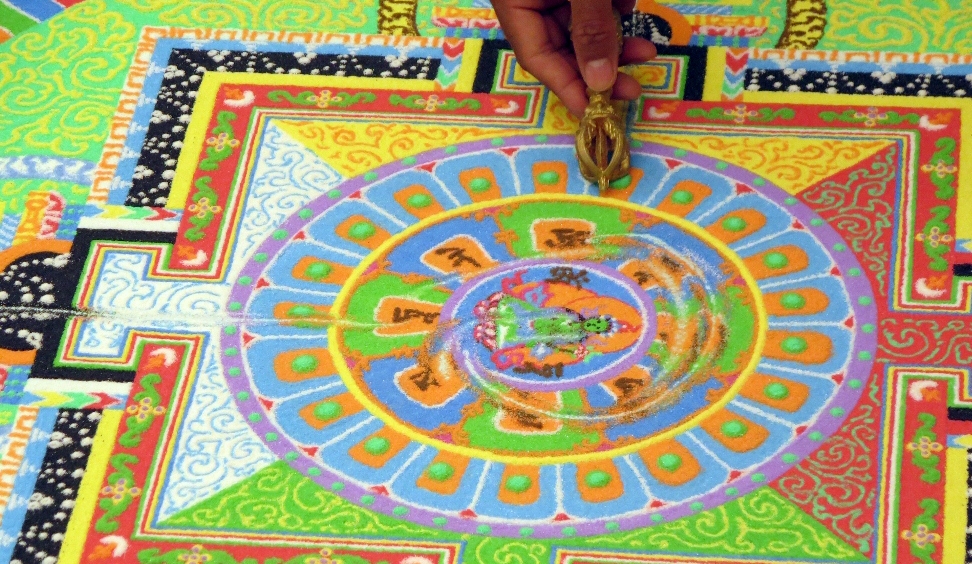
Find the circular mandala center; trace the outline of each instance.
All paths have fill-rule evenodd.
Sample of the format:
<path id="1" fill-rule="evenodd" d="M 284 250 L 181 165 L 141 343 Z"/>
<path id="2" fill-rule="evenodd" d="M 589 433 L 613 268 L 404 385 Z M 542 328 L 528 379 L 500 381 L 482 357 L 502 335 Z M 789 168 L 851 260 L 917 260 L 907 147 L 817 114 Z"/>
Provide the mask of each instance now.
<path id="1" fill-rule="evenodd" d="M 618 375 L 641 360 L 655 336 L 655 308 L 642 289 L 616 272 L 593 263 L 536 260 L 518 261 L 477 278 L 461 286 L 443 307 L 443 324 L 452 326 L 453 357 L 473 381 L 482 383 L 497 382 L 521 391 L 549 391 L 582 388 Z"/>

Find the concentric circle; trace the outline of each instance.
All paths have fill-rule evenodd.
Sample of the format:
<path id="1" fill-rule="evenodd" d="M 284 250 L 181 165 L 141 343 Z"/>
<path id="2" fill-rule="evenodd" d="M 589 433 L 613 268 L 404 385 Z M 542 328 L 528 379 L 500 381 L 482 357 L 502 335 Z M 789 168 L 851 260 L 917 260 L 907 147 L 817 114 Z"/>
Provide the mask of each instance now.
<path id="1" fill-rule="evenodd" d="M 744 170 L 680 150 L 646 144 L 633 152 L 631 176 L 597 197 L 576 170 L 571 139 L 506 139 L 499 150 L 488 141 L 434 151 L 349 181 L 294 215 L 260 247 L 231 294 L 244 329 L 224 336 L 224 347 L 243 353 L 223 357 L 241 411 L 273 451 L 321 485 L 373 510 L 428 526 L 472 533 L 517 536 L 587 535 L 650 525 L 721 504 L 776 477 L 817 447 L 856 403 L 875 348 L 873 332 L 858 331 L 877 322 L 871 292 L 858 263 L 832 230 L 799 201 Z"/>

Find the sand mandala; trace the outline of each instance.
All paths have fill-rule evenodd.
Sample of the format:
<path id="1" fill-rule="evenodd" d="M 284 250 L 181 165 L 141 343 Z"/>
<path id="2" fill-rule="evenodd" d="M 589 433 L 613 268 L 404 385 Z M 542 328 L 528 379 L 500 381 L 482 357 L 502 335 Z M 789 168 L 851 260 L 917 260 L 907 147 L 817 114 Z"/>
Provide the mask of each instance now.
<path id="1" fill-rule="evenodd" d="M 413 522 L 456 531 L 539 537 L 586 535 L 645 526 L 720 505 L 778 476 L 836 429 L 857 400 L 875 348 L 873 298 L 858 263 L 834 231 L 804 205 L 750 172 L 687 151 L 645 144 L 634 148 L 631 175 L 614 183 L 604 197 L 594 197 L 576 169 L 570 139 L 538 137 L 479 142 L 432 151 L 354 178 L 297 212 L 261 245 L 239 277 L 227 308 L 241 319 L 241 329 L 223 336 L 224 362 L 239 409 L 274 453 L 346 500 Z"/>

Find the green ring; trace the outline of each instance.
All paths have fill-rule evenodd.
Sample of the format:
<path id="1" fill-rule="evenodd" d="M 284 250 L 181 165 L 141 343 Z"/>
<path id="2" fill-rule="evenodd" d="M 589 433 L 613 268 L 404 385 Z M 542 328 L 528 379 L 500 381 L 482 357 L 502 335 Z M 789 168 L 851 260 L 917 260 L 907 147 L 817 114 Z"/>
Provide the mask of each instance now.
<path id="1" fill-rule="evenodd" d="M 365 442 L 364 449 L 368 454 L 375 456 L 379 456 L 388 452 L 390 445 L 390 441 L 383 437 L 372 437 Z"/>

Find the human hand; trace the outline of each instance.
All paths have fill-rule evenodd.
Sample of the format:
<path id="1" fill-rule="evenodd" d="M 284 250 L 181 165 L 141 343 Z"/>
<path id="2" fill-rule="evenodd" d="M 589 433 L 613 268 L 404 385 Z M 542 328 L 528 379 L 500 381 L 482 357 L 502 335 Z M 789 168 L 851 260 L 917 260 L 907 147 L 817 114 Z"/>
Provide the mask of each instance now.
<path id="1" fill-rule="evenodd" d="M 625 15 L 633 10 L 637 0 L 491 0 L 500 24 L 516 55 L 518 63 L 556 94 L 573 114 L 581 117 L 588 102 L 586 87 L 603 92 L 613 87 L 613 98 L 632 100 L 640 95 L 642 89 L 635 79 L 618 71 L 619 59 L 621 65 L 642 62 L 653 59 L 657 52 L 653 44 L 642 38 L 625 38 L 624 45 L 619 57 L 617 39 L 617 26 L 612 7 Z"/>

